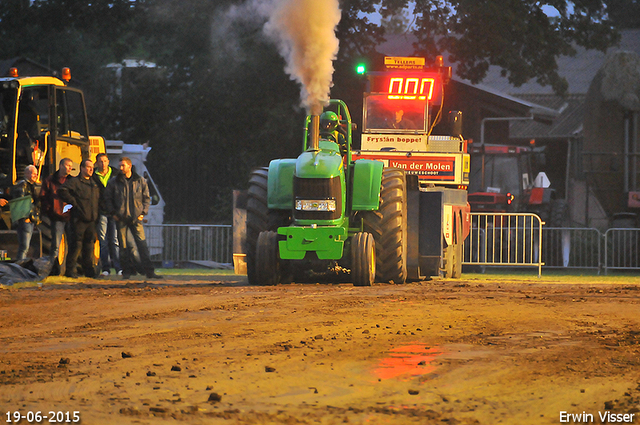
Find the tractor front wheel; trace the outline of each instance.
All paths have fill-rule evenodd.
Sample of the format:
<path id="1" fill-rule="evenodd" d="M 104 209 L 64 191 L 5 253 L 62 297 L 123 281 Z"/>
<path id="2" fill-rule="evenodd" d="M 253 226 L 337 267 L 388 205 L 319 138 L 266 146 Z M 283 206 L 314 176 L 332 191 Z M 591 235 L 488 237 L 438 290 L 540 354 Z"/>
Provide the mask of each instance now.
<path id="1" fill-rule="evenodd" d="M 268 185 L 268 168 L 259 168 L 252 171 L 249 182 L 248 193 L 246 227 L 247 225 L 246 242 L 246 253 L 247 271 L 249 284 L 254 285 L 262 284 L 259 274 L 260 270 L 257 266 L 256 255 L 258 238 L 261 232 L 266 231 L 275 231 L 279 227 L 286 226 L 291 220 L 287 211 L 279 210 L 270 210 L 268 207 L 267 191 Z"/>
<path id="2" fill-rule="evenodd" d="M 259 234 L 256 247 L 256 284 L 273 286 L 280 282 L 280 261 L 278 253 L 278 248 L 277 233 L 273 231 L 264 231 Z"/>
<path id="3" fill-rule="evenodd" d="M 351 244 L 351 252 L 352 260 L 351 275 L 354 286 L 371 286 L 375 280 L 376 268 L 376 261 L 375 242 L 373 236 L 369 233 L 363 232 L 359 232 L 352 237 Z"/>

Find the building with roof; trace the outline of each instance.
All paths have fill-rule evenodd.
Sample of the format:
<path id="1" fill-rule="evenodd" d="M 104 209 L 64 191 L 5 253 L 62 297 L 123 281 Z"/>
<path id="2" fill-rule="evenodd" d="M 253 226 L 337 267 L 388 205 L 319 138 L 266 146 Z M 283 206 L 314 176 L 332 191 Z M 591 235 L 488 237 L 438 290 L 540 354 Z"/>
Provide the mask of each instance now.
<path id="1" fill-rule="evenodd" d="M 15 57 L 0 61 L 0 77 L 9 76 L 9 70 L 12 68 L 17 68 L 20 75 L 25 76 L 54 75 L 54 71 L 48 67 L 24 57 Z"/>

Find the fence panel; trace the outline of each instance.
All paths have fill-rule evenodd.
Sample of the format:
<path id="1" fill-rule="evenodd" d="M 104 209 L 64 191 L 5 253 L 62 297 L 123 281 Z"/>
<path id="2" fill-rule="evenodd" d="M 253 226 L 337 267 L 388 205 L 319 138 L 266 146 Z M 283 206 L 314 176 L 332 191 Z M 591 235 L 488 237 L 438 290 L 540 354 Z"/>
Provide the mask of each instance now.
<path id="1" fill-rule="evenodd" d="M 179 262 L 184 261 L 212 261 L 222 263 L 232 263 L 232 225 L 204 225 L 182 224 L 164 224 L 162 225 L 145 225 L 145 230 L 150 247 L 152 242 L 156 245 L 161 241 L 162 250 L 157 250 L 157 255 L 151 256 L 154 260 Z"/>
<path id="2" fill-rule="evenodd" d="M 604 244 L 605 248 L 604 259 L 604 270 L 606 274 L 609 269 L 624 269 L 629 270 L 640 269 L 640 255 L 639 251 L 640 233 L 640 229 L 636 228 L 611 228 L 606 231 Z"/>
<path id="3" fill-rule="evenodd" d="M 543 227 L 543 241 L 542 252 L 544 268 L 577 268 L 584 269 L 591 268 L 599 270 L 602 264 L 601 259 L 602 234 L 597 229 L 591 228 L 561 228 Z"/>
<path id="4" fill-rule="evenodd" d="M 606 274 L 609 269 L 640 270 L 640 228 L 611 228 L 603 235 L 595 228 L 543 228 L 540 218 L 536 214 L 471 213 L 472 226 L 469 237 L 464 241 L 464 264 L 482 266 L 537 267 L 540 276 L 542 266 L 552 268 L 604 269 Z M 230 264 L 233 260 L 232 243 L 232 225 L 164 224 L 160 225 L 144 225 L 146 235 L 152 259 L 156 261 L 211 261 Z"/>
<path id="5" fill-rule="evenodd" d="M 514 267 L 519 266 L 534 266 L 538 268 L 538 275 L 541 276 L 542 258 L 541 250 L 542 232 L 542 223 L 538 215 L 527 213 L 516 214 L 508 213 L 471 213 L 471 229 L 470 235 L 465 241 L 465 254 L 463 264 L 469 265 L 506 266 Z"/>

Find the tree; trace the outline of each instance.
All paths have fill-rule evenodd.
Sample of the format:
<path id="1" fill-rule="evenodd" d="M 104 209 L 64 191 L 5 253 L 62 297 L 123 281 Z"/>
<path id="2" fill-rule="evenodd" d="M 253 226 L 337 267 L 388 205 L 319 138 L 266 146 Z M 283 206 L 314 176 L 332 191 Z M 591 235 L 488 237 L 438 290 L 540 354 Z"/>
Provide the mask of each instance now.
<path id="1" fill-rule="evenodd" d="M 384 29 L 386 34 L 403 34 L 409 31 L 412 23 L 413 19 L 410 15 L 408 9 L 403 9 L 394 13 L 382 14 L 381 21 L 381 25 Z"/>
<path id="2" fill-rule="evenodd" d="M 4 0 L 0 4 L 0 37 L 2 41 L 2 53 L 4 58 L 24 56 L 53 68 L 68 66 L 72 68 L 74 79 L 87 80 L 97 68 L 111 61 L 120 60 L 136 43 L 131 29 L 138 15 L 140 1 L 132 0 L 87 1 L 82 0 Z"/>
<path id="3" fill-rule="evenodd" d="M 296 108 L 299 90 L 284 73 L 284 64 L 274 47 L 263 39 L 259 26 L 251 22 L 227 20 L 230 2 L 191 0 L 180 4 L 177 10 L 174 1 L 154 0 L 146 3 L 145 20 L 139 23 L 138 31 L 145 33 L 151 55 L 158 63 L 165 84 L 157 87 L 164 93 L 154 93 L 152 78 L 130 85 L 128 99 L 122 99 L 121 129 L 129 129 L 122 137 L 129 142 L 151 141 L 153 149 L 149 157 L 149 167 L 168 201 L 166 218 L 173 221 L 228 222 L 231 214 L 231 189 L 244 187 L 251 168 L 266 165 L 272 158 L 292 156 L 300 149 L 303 115 Z M 141 122 L 140 109 L 147 111 L 147 119 Z"/>
<path id="4" fill-rule="evenodd" d="M 448 53 L 448 63 L 456 63 L 458 75 L 475 83 L 481 82 L 490 65 L 497 65 L 516 87 L 534 78 L 542 85 L 550 85 L 560 95 L 566 91 L 567 83 L 558 73 L 556 60 L 559 56 L 575 54 L 575 45 L 591 49 L 604 50 L 618 40 L 619 36 L 607 11 L 607 4 L 637 4 L 637 0 L 578 0 L 570 2 L 563 0 L 550 0 L 543 2 L 536 0 L 415 0 L 414 12 L 417 41 L 414 46 L 415 54 L 433 60 L 437 54 Z M 386 16 L 396 15 L 409 5 L 410 0 L 379 0 L 375 2 L 343 0 L 344 9 L 351 10 L 351 4 L 358 8 L 364 4 L 370 10 L 377 5 Z M 551 18 L 545 14 L 543 6 L 553 6 L 558 12 L 558 17 Z M 616 10 L 625 9 L 617 5 Z M 354 34 L 354 38 L 363 36 Z M 341 34 L 341 38 L 349 34 Z"/>
<path id="5" fill-rule="evenodd" d="M 300 89 L 284 72 L 285 64 L 274 46 L 265 40 L 260 19 L 230 19 L 229 8 L 247 3 L 243 0 L 4 0 L 0 2 L 0 33 L 4 57 L 25 56 L 56 69 L 69 65 L 87 94 L 92 133 L 133 143 L 151 142 L 152 148 L 148 165 L 167 201 L 166 218 L 171 221 L 230 221 L 231 188 L 244 188 L 251 167 L 266 166 L 271 158 L 297 156 L 301 143 L 304 112 L 299 106 Z M 563 0 L 414 0 L 414 15 L 417 39 L 414 52 L 430 60 L 447 51 L 449 63 L 456 62 L 458 75 L 479 83 L 490 65 L 498 65 L 515 85 L 534 78 L 561 93 L 566 85 L 557 73 L 556 58 L 572 53 L 575 45 L 604 49 L 617 39 L 613 23 L 625 25 L 631 20 L 628 7 L 637 7 L 637 0 L 577 0 L 570 2 Z M 372 21 L 365 15 L 378 11 L 386 17 L 400 16 L 411 0 L 341 0 L 342 18 L 336 30 L 340 42 L 331 96 L 346 100 L 356 121 L 361 118 L 363 80 L 353 72 L 355 64 L 364 60 L 372 66 L 383 59 L 376 50 L 391 27 Z M 122 83 L 122 95 L 114 94 L 115 74 L 104 66 L 127 58 L 135 58 L 157 63 L 157 68 L 133 70 Z M 556 8 L 559 16 L 551 20 L 543 11 L 545 4 Z"/>

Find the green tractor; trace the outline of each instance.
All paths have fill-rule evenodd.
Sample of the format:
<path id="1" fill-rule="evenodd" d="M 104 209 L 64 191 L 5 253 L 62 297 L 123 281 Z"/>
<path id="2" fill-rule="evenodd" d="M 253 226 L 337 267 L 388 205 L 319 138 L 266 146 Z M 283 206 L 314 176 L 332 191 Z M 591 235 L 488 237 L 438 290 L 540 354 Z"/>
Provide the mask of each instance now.
<path id="1" fill-rule="evenodd" d="M 406 253 L 407 223 L 405 173 L 401 170 L 385 167 L 382 161 L 364 159 L 352 160 L 352 133 L 354 126 L 348 109 L 344 101 L 331 99 L 323 115 L 307 115 L 303 143 L 303 152 L 298 158 L 272 160 L 268 168 L 255 169 L 250 176 L 247 204 L 246 257 L 249 283 L 255 285 L 273 285 L 293 279 L 302 272 L 310 270 L 329 270 L 333 267 L 350 270 L 350 280 L 357 286 L 370 286 L 374 281 L 401 284 L 407 279 Z"/>

